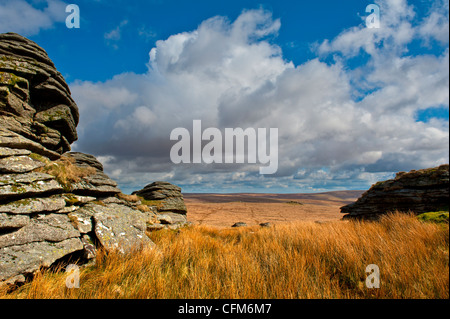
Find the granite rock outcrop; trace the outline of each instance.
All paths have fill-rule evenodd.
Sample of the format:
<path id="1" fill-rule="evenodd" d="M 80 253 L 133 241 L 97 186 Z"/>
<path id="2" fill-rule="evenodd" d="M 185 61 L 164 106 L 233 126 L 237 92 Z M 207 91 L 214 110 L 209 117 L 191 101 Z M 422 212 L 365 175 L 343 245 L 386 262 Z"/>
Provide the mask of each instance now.
<path id="1" fill-rule="evenodd" d="M 40 144 L 34 151 L 55 160 L 58 155 L 70 150 L 70 144 L 77 140 L 76 126 L 79 120 L 79 113 L 78 108 L 71 96 L 70 89 L 62 76 L 57 70 L 45 51 L 32 41 L 14 33 L 0 34 L 0 102 L 2 106 L 0 110 L 0 126 L 3 132 L 10 131 L 10 135 L 3 136 L 3 145 L 8 141 L 17 147 L 21 144 L 32 144 L 30 141 Z"/>
<path id="2" fill-rule="evenodd" d="M 437 167 L 398 173 L 394 179 L 378 182 L 367 191 L 355 202 L 345 206 L 341 207 L 341 213 L 347 214 L 343 218 L 370 219 L 377 219 L 380 215 L 395 211 L 404 212 L 412 212 L 418 214 L 436 211 L 448 210 L 449 194 L 449 165 L 448 164 Z"/>
<path id="3" fill-rule="evenodd" d="M 142 189 L 134 192 L 132 194 L 137 196 L 142 199 L 142 202 L 152 207 L 156 210 L 156 217 L 159 222 L 150 227 L 156 229 L 165 228 L 169 228 L 173 229 L 188 224 L 187 217 L 186 218 L 187 211 L 181 191 L 181 188 L 168 182 L 157 181 L 147 185 Z"/>
<path id="4" fill-rule="evenodd" d="M 70 152 L 71 145 L 77 138 L 76 126 L 79 120 L 79 110 L 70 93 L 69 87 L 44 50 L 35 43 L 17 34 L 0 34 L 0 285 L 24 282 L 42 267 L 47 267 L 65 260 L 77 260 L 87 262 L 94 259 L 99 248 L 127 253 L 136 249 L 155 246 L 145 232 L 171 225 L 179 221 L 182 215 L 185 222 L 186 210 L 179 188 L 173 185 L 150 190 L 156 194 L 164 194 L 165 202 L 146 200 L 140 197 L 122 194 L 115 181 L 108 177 L 103 170 L 103 166 L 94 156 L 78 152 Z"/>

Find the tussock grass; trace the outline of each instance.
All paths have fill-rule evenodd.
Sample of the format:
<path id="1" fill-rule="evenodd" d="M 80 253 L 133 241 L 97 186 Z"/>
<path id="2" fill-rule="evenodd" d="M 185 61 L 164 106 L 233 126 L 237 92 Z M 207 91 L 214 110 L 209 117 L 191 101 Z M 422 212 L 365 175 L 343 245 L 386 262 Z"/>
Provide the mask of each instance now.
<path id="1" fill-rule="evenodd" d="M 96 169 L 92 167 L 80 167 L 75 164 L 75 159 L 71 157 L 61 156 L 61 158 L 55 161 L 50 161 L 44 166 L 37 169 L 35 171 L 46 173 L 54 176 L 58 182 L 62 185 L 65 191 L 70 192 L 72 189 L 72 183 L 76 183 L 81 181 L 81 178 L 86 177 L 92 175 L 96 173 Z"/>
<path id="2" fill-rule="evenodd" d="M 116 196 L 120 199 L 125 200 L 131 202 L 138 202 L 140 200 L 138 196 L 136 195 L 131 195 L 120 193 L 119 192 Z"/>
<path id="3" fill-rule="evenodd" d="M 204 226 L 191 226 L 178 231 L 164 230 L 148 234 L 157 245 L 157 249 L 144 249 L 125 256 L 114 253 L 100 253 L 96 264 L 81 269 L 79 289 L 69 289 L 65 287 L 66 273 L 42 272 L 31 282 L 9 294 L 0 293 L 2 298 L 449 298 L 449 227 L 421 221 L 414 216 L 405 214 L 391 214 L 383 217 L 380 222 L 340 221 L 321 224 L 306 222 L 278 225 L 269 228 L 249 227 L 222 229 Z M 365 269 L 368 264 L 377 264 L 380 270 L 380 289 L 368 289 L 365 285 L 366 276 Z"/>

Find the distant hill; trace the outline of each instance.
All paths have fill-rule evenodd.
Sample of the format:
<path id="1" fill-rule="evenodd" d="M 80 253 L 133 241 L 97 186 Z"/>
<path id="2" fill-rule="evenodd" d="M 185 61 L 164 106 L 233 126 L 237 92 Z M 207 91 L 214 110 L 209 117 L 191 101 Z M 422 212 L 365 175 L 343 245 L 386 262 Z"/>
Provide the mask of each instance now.
<path id="1" fill-rule="evenodd" d="M 286 194 L 254 193 L 230 193 L 226 194 L 210 193 L 183 193 L 184 199 L 187 200 L 191 200 L 208 203 L 223 203 L 234 202 L 257 203 L 276 203 L 295 200 L 310 200 L 333 201 L 340 201 L 338 202 L 347 201 L 352 202 L 366 191 L 362 190 L 348 190 L 346 191 L 336 191 L 317 193 L 290 193 Z"/>

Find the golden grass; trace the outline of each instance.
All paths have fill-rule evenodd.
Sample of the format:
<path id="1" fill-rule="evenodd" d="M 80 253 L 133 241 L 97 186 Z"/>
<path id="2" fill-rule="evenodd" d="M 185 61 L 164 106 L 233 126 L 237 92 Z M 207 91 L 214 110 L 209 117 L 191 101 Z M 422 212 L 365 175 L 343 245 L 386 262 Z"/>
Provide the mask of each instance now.
<path id="1" fill-rule="evenodd" d="M 10 294 L 0 293 L 1 298 L 449 298 L 449 226 L 419 221 L 412 215 L 394 214 L 385 216 L 380 222 L 339 221 L 320 224 L 309 222 L 299 222 L 267 228 L 249 227 L 233 229 L 221 229 L 205 226 L 191 226 L 177 231 L 163 230 L 149 234 L 157 245 L 156 249 L 145 249 L 126 256 L 114 253 L 100 253 L 96 264 L 81 269 L 80 288 L 67 289 L 65 285 L 66 273 L 42 272 L 30 283 L 26 284 Z M 366 267 L 370 264 L 377 264 L 380 270 L 380 289 L 369 289 L 365 287 Z"/>
<path id="2" fill-rule="evenodd" d="M 137 202 L 141 199 L 136 195 L 131 195 L 120 193 L 119 192 L 116 196 L 120 199 L 125 200 L 131 202 Z"/>
<path id="3" fill-rule="evenodd" d="M 86 177 L 92 175 L 96 173 L 96 169 L 92 167 L 80 167 L 75 164 L 75 159 L 71 157 L 61 156 L 61 158 L 55 161 L 48 162 L 44 167 L 40 167 L 35 171 L 46 173 L 55 176 L 56 180 L 64 187 L 65 191 L 71 192 L 72 188 L 72 183 L 76 183 L 81 181 L 81 178 Z"/>

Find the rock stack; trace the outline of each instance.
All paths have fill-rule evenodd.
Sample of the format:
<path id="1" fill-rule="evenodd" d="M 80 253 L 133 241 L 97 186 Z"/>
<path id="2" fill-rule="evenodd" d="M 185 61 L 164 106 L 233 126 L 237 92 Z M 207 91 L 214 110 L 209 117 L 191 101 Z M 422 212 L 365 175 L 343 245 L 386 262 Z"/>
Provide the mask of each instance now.
<path id="1" fill-rule="evenodd" d="M 153 229 L 168 228 L 173 229 L 188 224 L 186 216 L 187 211 L 181 191 L 181 188 L 168 182 L 157 181 L 147 185 L 143 189 L 131 193 L 142 198 L 142 202 L 156 209 L 156 217 L 158 222 L 149 227 Z"/>
<path id="2" fill-rule="evenodd" d="M 409 172 L 399 172 L 394 179 L 389 180 L 376 183 L 355 202 L 351 204 L 341 207 L 341 212 L 345 214 L 344 218 L 370 219 L 376 219 L 382 214 L 398 211 L 403 212 L 413 212 L 418 214 L 427 212 L 449 210 L 449 164 L 437 167 L 419 170 L 413 170 Z"/>
<path id="3" fill-rule="evenodd" d="M 71 96 L 68 86 L 43 49 L 33 42 L 17 34 L 0 34 L 0 285 L 21 283 L 42 267 L 48 267 L 55 263 L 72 258 L 87 261 L 95 257 L 97 248 L 101 247 L 107 250 L 115 249 L 125 253 L 141 247 L 154 245 L 145 232 L 164 221 L 164 215 L 159 222 L 156 209 L 152 202 L 144 203 L 136 197 L 122 194 L 116 183 L 103 172 L 103 166 L 94 156 L 77 152 L 70 152 L 70 144 L 77 139 L 76 127 L 79 117 L 78 108 Z M 167 187 L 167 199 L 171 198 L 163 209 L 173 208 L 172 213 L 180 215 L 180 211 L 187 213 L 178 187 L 172 185 L 174 195 L 178 190 L 179 196 L 171 196 Z M 166 220 L 176 217 L 167 212 Z M 160 188 L 156 193 L 165 191 Z"/>
<path id="4" fill-rule="evenodd" d="M 0 119 L 2 135 L 2 144 L 8 143 L 12 146 L 21 149 L 26 148 L 34 152 L 56 160 L 64 152 L 70 150 L 70 144 L 77 139 L 76 127 L 79 119 L 78 109 L 71 96 L 69 88 L 61 74 L 57 70 L 45 51 L 35 43 L 19 35 L 12 33 L 0 34 Z"/>

